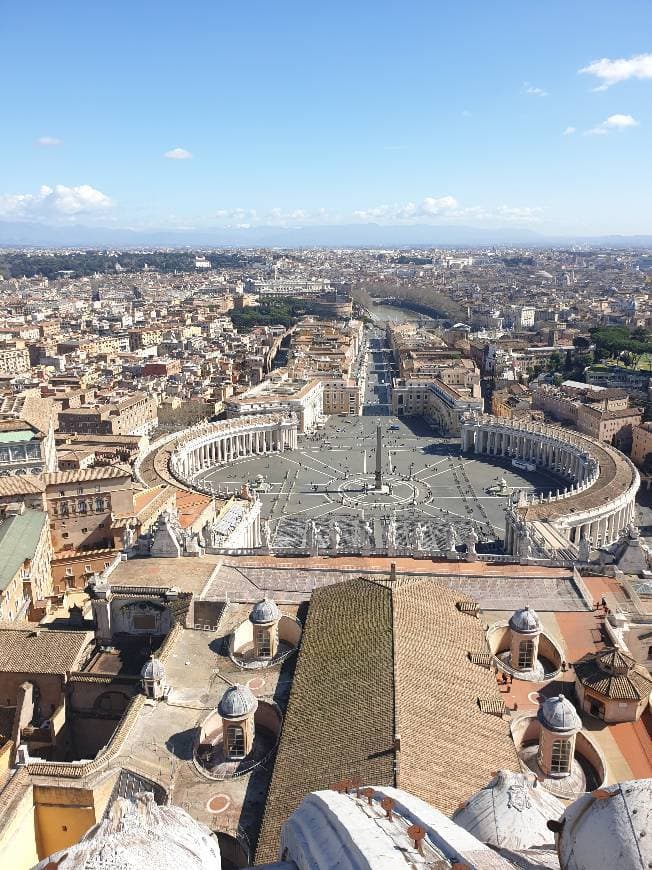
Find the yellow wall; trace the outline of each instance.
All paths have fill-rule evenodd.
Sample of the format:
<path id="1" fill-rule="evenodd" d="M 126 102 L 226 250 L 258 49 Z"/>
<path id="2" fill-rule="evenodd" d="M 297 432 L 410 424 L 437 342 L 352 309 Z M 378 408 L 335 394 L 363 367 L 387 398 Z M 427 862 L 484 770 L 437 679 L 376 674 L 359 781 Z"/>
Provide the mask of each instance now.
<path id="1" fill-rule="evenodd" d="M 7 740 L 0 748 L 0 776 L 8 770 L 9 770 L 14 744 L 12 740 Z"/>
<path id="2" fill-rule="evenodd" d="M 27 788 L 22 798 L 10 815 L 7 824 L 0 829 L 0 867 L 10 870 L 28 870 L 41 860 L 37 850 L 34 819 L 33 797 L 31 788 Z"/>
<path id="3" fill-rule="evenodd" d="M 81 837 L 96 823 L 96 819 L 92 792 L 83 789 L 42 786 L 34 786 L 34 797 L 38 850 L 40 859 L 78 842 Z"/>

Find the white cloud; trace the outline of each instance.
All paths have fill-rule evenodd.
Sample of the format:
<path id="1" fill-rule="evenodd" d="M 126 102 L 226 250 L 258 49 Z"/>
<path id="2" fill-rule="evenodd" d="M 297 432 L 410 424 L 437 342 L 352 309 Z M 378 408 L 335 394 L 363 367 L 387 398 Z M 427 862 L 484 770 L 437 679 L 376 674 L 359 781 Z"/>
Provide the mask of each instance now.
<path id="1" fill-rule="evenodd" d="M 495 211 L 496 215 L 506 220 L 521 223 L 535 223 L 540 221 L 543 209 L 539 207 L 513 207 L 502 205 L 497 207 Z"/>
<path id="2" fill-rule="evenodd" d="M 193 157 L 192 153 L 185 149 L 178 147 L 176 147 L 164 153 L 164 157 L 169 159 L 178 160 L 185 160 L 190 159 Z"/>
<path id="3" fill-rule="evenodd" d="M 604 58 L 592 62 L 587 66 L 582 68 L 577 72 L 594 76 L 602 82 L 595 90 L 602 91 L 613 85 L 633 78 L 638 79 L 652 79 L 652 53 L 647 53 L 625 58 L 614 59 Z"/>
<path id="4" fill-rule="evenodd" d="M 524 82 L 523 86 L 523 90 L 525 94 L 537 97 L 546 97 L 550 94 L 545 90 L 539 87 L 535 87 L 528 82 Z"/>
<path id="5" fill-rule="evenodd" d="M 501 205 L 492 208 L 476 205 L 462 207 L 451 194 L 437 197 L 428 196 L 417 202 L 387 204 L 357 209 L 352 212 L 336 212 L 326 208 L 304 209 L 300 208 L 288 210 L 278 207 L 265 211 L 244 208 L 220 209 L 213 213 L 221 225 L 233 228 L 249 228 L 259 226 L 275 226 L 282 227 L 320 225 L 339 225 L 351 222 L 389 224 L 408 224 L 423 223 L 436 224 L 442 221 L 458 224 L 468 222 L 478 225 L 500 226 L 507 224 L 520 225 L 541 223 L 544 209 L 533 206 L 517 206 Z"/>
<path id="6" fill-rule="evenodd" d="M 48 136 L 43 136 L 36 140 L 37 144 L 41 146 L 48 147 L 58 146 L 63 144 L 62 140 L 56 137 Z"/>
<path id="7" fill-rule="evenodd" d="M 573 135 L 576 131 L 577 128 L 573 126 L 569 126 L 564 129 L 564 130 L 562 134 L 564 136 L 568 136 Z"/>
<path id="8" fill-rule="evenodd" d="M 0 216 L 21 220 L 52 220 L 57 221 L 74 219 L 77 215 L 92 215 L 106 212 L 113 204 L 108 196 L 89 185 L 81 185 L 73 187 L 62 185 L 49 186 L 43 185 L 36 194 L 8 194 L 0 195 Z"/>
<path id="9" fill-rule="evenodd" d="M 597 126 L 586 131 L 587 135 L 605 135 L 612 130 L 622 130 L 639 126 L 639 122 L 629 114 L 621 114 L 617 113 L 609 116 L 606 120 L 602 122 Z"/>
<path id="10" fill-rule="evenodd" d="M 371 208 L 354 210 L 353 214 L 357 219 L 366 221 L 371 220 L 389 220 L 408 221 L 420 218 L 437 216 L 449 212 L 458 206 L 457 200 L 452 196 L 447 195 L 440 197 L 426 197 L 419 203 L 409 202 L 403 205 L 395 204 L 391 205 L 386 204 Z"/>

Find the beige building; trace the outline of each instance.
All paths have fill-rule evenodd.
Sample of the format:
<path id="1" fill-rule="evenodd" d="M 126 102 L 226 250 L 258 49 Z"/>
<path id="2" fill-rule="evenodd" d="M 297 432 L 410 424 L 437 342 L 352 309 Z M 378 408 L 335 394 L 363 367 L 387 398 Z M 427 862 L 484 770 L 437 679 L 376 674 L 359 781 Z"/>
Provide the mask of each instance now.
<path id="1" fill-rule="evenodd" d="M 620 410 L 605 410 L 586 405 L 579 405 L 577 412 L 577 427 L 581 432 L 590 436 L 597 440 L 611 444 L 626 453 L 630 451 L 632 447 L 634 429 L 641 424 L 643 412 L 642 408 L 627 408 Z"/>
<path id="2" fill-rule="evenodd" d="M 637 663 L 635 659 L 615 647 L 590 655 L 575 664 L 575 686 L 580 709 L 608 723 L 632 722 L 638 720 L 649 705 L 652 688 L 652 676 L 643 665 Z"/>
<path id="3" fill-rule="evenodd" d="M 532 404 L 533 408 L 543 411 L 545 415 L 559 421 L 573 425 L 581 432 L 599 441 L 611 444 L 624 452 L 628 452 L 632 449 L 633 431 L 642 421 L 642 408 L 629 408 L 629 397 L 624 391 L 571 382 L 558 386 L 540 385 L 534 390 Z"/>
<path id="4" fill-rule="evenodd" d="M 364 387 L 352 379 L 322 378 L 323 388 L 323 414 L 328 415 L 339 414 L 361 416 L 364 396 Z"/>
<path id="5" fill-rule="evenodd" d="M 6 514 L 0 526 L 0 621 L 13 621 L 27 618 L 31 607 L 35 606 L 52 593 L 51 557 L 52 551 L 47 513 L 26 509 L 21 505 L 14 514 Z"/>
<path id="6" fill-rule="evenodd" d="M 652 463 L 652 422 L 646 422 L 638 425 L 633 428 L 633 442 L 631 456 L 634 463 L 640 467 L 644 466 L 649 455 L 650 459 L 649 462 Z"/>
<path id="7" fill-rule="evenodd" d="M 59 414 L 59 431 L 65 433 L 100 435 L 142 435 L 148 433 L 157 426 L 157 405 L 155 399 L 144 393 L 135 393 L 129 397 L 116 402 L 103 405 L 85 406 L 67 409 Z"/>
<path id="8" fill-rule="evenodd" d="M 14 342 L 6 342 L 0 346 L 0 373 L 4 373 L 13 375 L 30 370 L 30 360 L 29 353 L 24 341 L 16 341 Z"/>
<path id="9" fill-rule="evenodd" d="M 278 369 L 266 380 L 247 391 L 225 401 L 227 420 L 252 415 L 287 414 L 295 414 L 299 422 L 299 431 L 304 432 L 312 430 L 323 414 L 323 382 L 317 378 L 308 379 L 291 377 L 285 369 Z"/>
<path id="10" fill-rule="evenodd" d="M 55 431 L 57 424 L 56 404 L 50 399 L 41 397 L 36 390 L 30 390 L 20 394 L 3 398 L 0 402 L 0 476 L 20 475 L 36 475 L 57 469 L 55 441 Z"/>
<path id="11" fill-rule="evenodd" d="M 515 420 L 528 419 L 531 413 L 532 398 L 530 392 L 527 387 L 519 383 L 515 382 L 503 388 L 494 390 L 492 397 L 492 414 L 497 417 L 504 417 L 508 419 Z"/>
<path id="12" fill-rule="evenodd" d="M 63 471 L 46 474 L 44 478 L 47 509 L 50 519 L 52 540 L 55 551 L 121 547 L 125 529 L 114 529 L 114 516 L 132 516 L 134 512 L 134 493 L 131 470 L 122 466 L 109 466 L 75 471 Z"/>

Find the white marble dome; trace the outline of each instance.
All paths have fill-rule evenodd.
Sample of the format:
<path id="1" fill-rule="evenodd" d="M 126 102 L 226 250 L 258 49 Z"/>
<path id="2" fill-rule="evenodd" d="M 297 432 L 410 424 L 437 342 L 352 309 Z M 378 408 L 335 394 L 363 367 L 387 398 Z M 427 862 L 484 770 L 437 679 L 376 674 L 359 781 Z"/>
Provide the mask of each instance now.
<path id="1" fill-rule="evenodd" d="M 261 601 L 257 602 L 252 609 L 249 615 L 249 619 L 254 624 L 267 624 L 280 620 L 280 613 L 276 604 L 272 599 L 266 598 Z"/>
<path id="2" fill-rule="evenodd" d="M 217 710 L 220 717 L 227 719 L 236 719 L 243 718 L 254 713 L 258 706 L 258 701 L 249 688 L 240 684 L 236 684 L 228 688 L 219 701 Z"/>
<path id="3" fill-rule="evenodd" d="M 540 723 L 550 731 L 558 732 L 579 731 L 582 727 L 582 722 L 573 704 L 563 695 L 548 698 L 539 709 L 537 716 Z"/>
<path id="4" fill-rule="evenodd" d="M 159 659 L 152 657 L 142 666 L 140 677 L 145 680 L 163 680 L 165 676 L 165 668 Z"/>
<path id="5" fill-rule="evenodd" d="M 107 818 L 94 827 L 76 844 L 42 861 L 34 870 L 55 866 L 60 870 L 141 870 L 145 866 L 160 870 L 220 870 L 221 864 L 219 845 L 208 828 L 192 819 L 186 811 L 176 806 L 158 806 L 150 792 L 137 795 L 135 802 L 120 798 L 116 799 Z"/>
<path id="6" fill-rule="evenodd" d="M 541 630 L 540 620 L 536 611 L 528 606 L 518 609 L 513 613 L 509 621 L 509 628 L 521 634 L 535 633 Z"/>
<path id="7" fill-rule="evenodd" d="M 620 868 L 628 870 L 648 870 L 652 865 L 652 779 L 640 779 L 611 785 L 583 795 L 567 808 L 562 819 L 562 827 L 558 837 L 557 847 L 562 870 L 595 870 L 599 868 Z"/>
<path id="8" fill-rule="evenodd" d="M 561 818 L 565 808 L 564 804 L 544 789 L 532 775 L 501 770 L 484 788 L 477 792 L 459 809 L 451 817 L 454 822 L 485 844 L 498 848 L 521 850 L 554 843 L 554 836 L 547 825 L 548 820 Z"/>

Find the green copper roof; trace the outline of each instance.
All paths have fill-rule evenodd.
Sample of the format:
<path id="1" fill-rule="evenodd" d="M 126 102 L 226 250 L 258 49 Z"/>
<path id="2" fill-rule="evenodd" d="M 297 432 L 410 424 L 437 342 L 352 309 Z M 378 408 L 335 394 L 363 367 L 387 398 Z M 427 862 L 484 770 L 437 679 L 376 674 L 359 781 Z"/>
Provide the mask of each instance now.
<path id="1" fill-rule="evenodd" d="M 16 431 L 0 431 L 0 443 L 8 443 L 25 442 L 33 440 L 36 437 L 34 432 L 30 430 L 18 430 Z"/>
<path id="2" fill-rule="evenodd" d="M 33 558 L 43 527 L 48 522 L 47 513 L 30 509 L 19 515 L 9 517 L 0 524 L 0 591 L 4 591 L 18 571 L 25 560 Z"/>

